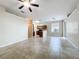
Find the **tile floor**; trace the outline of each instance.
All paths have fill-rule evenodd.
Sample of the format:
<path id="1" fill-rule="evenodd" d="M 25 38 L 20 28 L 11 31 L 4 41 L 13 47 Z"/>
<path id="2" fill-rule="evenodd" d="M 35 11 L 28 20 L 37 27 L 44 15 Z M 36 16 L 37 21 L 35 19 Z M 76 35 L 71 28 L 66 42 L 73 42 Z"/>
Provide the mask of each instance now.
<path id="1" fill-rule="evenodd" d="M 55 37 L 51 37 L 46 39 L 39 38 L 41 39 L 31 39 L 20 42 L 6 47 L 0 48 L 0 59 L 79 59 L 79 50 L 77 49 L 73 46 L 71 45 L 73 44 L 69 44 L 71 43 L 67 41 L 69 40 L 64 40 L 63 38 Z"/>

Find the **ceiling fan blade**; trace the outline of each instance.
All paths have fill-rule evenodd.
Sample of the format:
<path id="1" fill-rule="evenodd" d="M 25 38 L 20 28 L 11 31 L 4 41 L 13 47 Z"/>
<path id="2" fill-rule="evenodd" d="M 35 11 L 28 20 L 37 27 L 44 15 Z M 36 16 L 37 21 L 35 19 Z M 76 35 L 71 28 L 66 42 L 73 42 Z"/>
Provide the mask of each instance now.
<path id="1" fill-rule="evenodd" d="M 22 0 L 18 0 L 18 1 L 23 2 Z"/>
<path id="2" fill-rule="evenodd" d="M 36 4 L 31 3 L 30 5 L 37 7 L 40 7 L 38 6 L 40 5 Z"/>
<path id="3" fill-rule="evenodd" d="M 23 2 L 26 0 L 19 0 L 17 1 Z"/>
<path id="4" fill-rule="evenodd" d="M 21 9 L 25 6 L 23 5 L 18 8 Z"/>
<path id="5" fill-rule="evenodd" d="M 23 11 L 21 11 L 21 13 L 26 13 Z"/>
<path id="6" fill-rule="evenodd" d="M 32 12 L 32 10 L 29 6 L 29 11 Z"/>

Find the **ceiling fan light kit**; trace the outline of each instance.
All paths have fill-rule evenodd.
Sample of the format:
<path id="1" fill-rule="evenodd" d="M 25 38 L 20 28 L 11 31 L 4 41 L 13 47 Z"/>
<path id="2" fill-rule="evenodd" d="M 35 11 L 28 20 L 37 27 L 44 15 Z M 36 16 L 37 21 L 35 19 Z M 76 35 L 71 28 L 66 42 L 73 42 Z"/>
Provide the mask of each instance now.
<path id="1" fill-rule="evenodd" d="M 23 9 L 21 8 L 26 7 L 28 8 L 31 13 L 32 11 L 31 6 L 38 7 L 39 7 L 39 4 L 31 3 L 32 0 L 27 0 L 29 1 L 25 0 L 17 0 L 21 2 L 22 2 L 23 5 L 20 6 L 19 9 Z"/>

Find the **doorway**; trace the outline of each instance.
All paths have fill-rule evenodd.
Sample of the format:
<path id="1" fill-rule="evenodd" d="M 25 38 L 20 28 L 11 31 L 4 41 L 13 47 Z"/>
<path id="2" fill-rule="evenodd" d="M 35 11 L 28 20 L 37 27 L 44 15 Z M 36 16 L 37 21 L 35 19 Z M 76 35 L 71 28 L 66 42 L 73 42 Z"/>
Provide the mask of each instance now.
<path id="1" fill-rule="evenodd" d="M 34 24 L 33 27 L 33 37 L 40 38 L 46 37 L 47 35 L 47 25 L 43 24 Z"/>

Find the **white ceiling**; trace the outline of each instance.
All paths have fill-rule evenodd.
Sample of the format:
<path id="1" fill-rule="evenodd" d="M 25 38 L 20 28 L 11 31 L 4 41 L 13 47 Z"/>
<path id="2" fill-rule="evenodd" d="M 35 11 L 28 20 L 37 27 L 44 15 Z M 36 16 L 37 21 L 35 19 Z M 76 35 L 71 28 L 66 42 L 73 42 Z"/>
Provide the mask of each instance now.
<path id="1" fill-rule="evenodd" d="M 76 8 L 77 0 L 37 0 L 33 3 L 37 3 L 41 6 L 38 8 L 32 7 L 33 12 L 31 14 L 27 8 L 24 8 L 21 10 L 18 9 L 18 8 L 21 4 L 16 0 L 0 0 L 0 5 L 1 5 L 6 8 L 7 11 L 12 13 L 26 18 L 27 17 L 31 15 L 32 15 L 34 20 L 44 20 L 42 21 L 46 20 L 49 20 L 49 18 L 54 18 L 58 20 L 66 18 L 68 13 L 70 13 Z M 21 13 L 22 10 L 24 11 L 26 13 Z"/>

